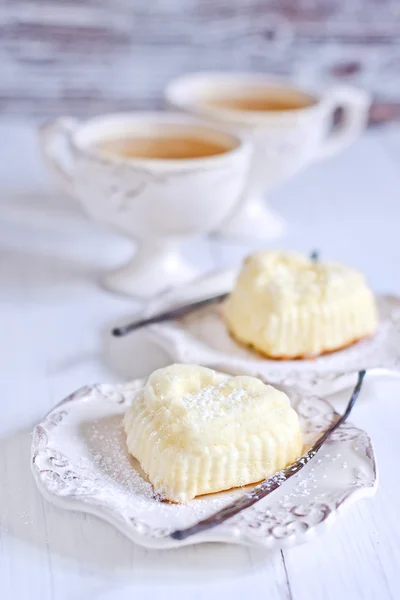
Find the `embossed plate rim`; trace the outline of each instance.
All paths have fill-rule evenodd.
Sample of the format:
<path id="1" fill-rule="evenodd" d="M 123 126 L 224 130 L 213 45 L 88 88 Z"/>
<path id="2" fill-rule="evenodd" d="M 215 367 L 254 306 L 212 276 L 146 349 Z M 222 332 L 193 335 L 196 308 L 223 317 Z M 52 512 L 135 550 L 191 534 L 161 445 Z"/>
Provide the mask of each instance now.
<path id="1" fill-rule="evenodd" d="M 320 362 L 334 364 L 345 353 L 357 348 L 368 351 L 368 345 L 363 341 L 349 347 L 313 360 L 278 360 L 264 359 L 254 354 L 254 358 L 246 358 L 242 356 L 233 356 L 209 346 L 182 327 L 177 327 L 174 322 L 165 322 L 150 326 L 146 330 L 149 338 L 163 348 L 174 361 L 181 362 L 190 362 L 204 364 L 211 367 L 236 373 L 245 372 L 250 375 L 257 376 L 272 383 L 295 386 L 320 395 L 328 395 L 355 385 L 357 371 L 366 368 L 384 368 L 400 370 L 400 353 L 395 355 L 392 350 L 391 360 L 377 358 L 376 364 L 363 364 L 362 358 L 355 368 L 347 371 L 342 368 L 321 366 Z M 174 305 L 225 292 L 231 288 L 238 272 L 238 267 L 214 271 L 201 276 L 188 284 L 171 290 L 161 295 L 148 304 L 142 315 L 145 317 L 169 308 Z M 398 335 L 400 348 L 400 298 L 392 295 L 376 294 L 379 302 L 389 302 L 393 305 L 391 315 L 394 321 L 390 325 L 390 336 Z M 243 348 L 232 339 L 232 344 L 243 352 Z M 384 352 L 384 345 L 379 348 Z M 381 322 L 382 327 L 386 324 Z"/>
<path id="2" fill-rule="evenodd" d="M 77 510 L 97 516 L 113 525 L 134 542 L 150 548 L 170 548 L 205 542 L 227 542 L 278 549 L 305 542 L 315 535 L 323 533 L 339 516 L 342 510 L 361 498 L 371 496 L 375 493 L 378 483 L 377 467 L 371 440 L 365 432 L 348 423 L 338 430 L 343 438 L 335 439 L 329 444 L 348 444 L 356 439 L 362 450 L 353 449 L 352 454 L 360 460 L 367 461 L 371 479 L 341 488 L 337 503 L 329 504 L 329 493 L 326 501 L 315 505 L 311 503 L 309 512 L 299 516 L 293 510 L 303 506 L 298 504 L 287 510 L 275 504 L 275 517 L 282 512 L 293 521 L 272 521 L 271 530 L 260 536 L 250 528 L 257 526 L 261 532 L 271 510 L 261 510 L 258 504 L 219 527 L 182 541 L 170 539 L 168 528 L 151 528 L 148 522 L 127 518 L 126 514 L 114 499 L 114 505 L 109 499 L 78 496 L 79 485 L 87 486 L 90 491 L 91 480 L 89 475 L 86 480 L 81 474 L 76 481 L 70 474 L 67 492 L 54 463 L 46 465 L 47 469 L 41 469 L 37 462 L 46 452 L 56 453 L 64 459 L 71 460 L 49 444 L 50 439 L 57 439 L 63 424 L 63 419 L 82 403 L 93 402 L 92 413 L 96 415 L 95 402 L 107 400 L 118 406 L 128 406 L 136 390 L 143 385 L 144 379 L 138 379 L 126 384 L 85 386 L 76 391 L 61 402 L 45 416 L 44 420 L 35 427 L 33 434 L 31 458 L 31 469 L 39 490 L 46 499 L 64 509 Z M 326 419 L 334 417 L 336 413 L 327 400 L 292 389 L 290 393 L 296 401 L 297 409 L 304 402 L 303 410 L 313 408 L 314 417 L 302 416 L 304 423 L 314 434 L 326 425 Z M 325 507 L 318 521 L 308 527 L 307 518 L 314 508 Z M 287 528 L 288 534 L 280 537 L 273 531 L 278 527 Z M 49 484 L 47 476 L 51 468 L 56 475 Z M 300 526 L 300 532 L 289 528 Z M 322 412 L 318 412 L 318 406 L 322 407 Z"/>

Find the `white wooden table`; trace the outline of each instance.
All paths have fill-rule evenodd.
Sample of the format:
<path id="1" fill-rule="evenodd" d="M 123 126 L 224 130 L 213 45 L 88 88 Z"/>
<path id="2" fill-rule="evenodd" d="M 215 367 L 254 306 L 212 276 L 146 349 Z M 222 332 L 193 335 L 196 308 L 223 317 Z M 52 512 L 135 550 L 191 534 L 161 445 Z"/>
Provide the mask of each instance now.
<path id="1" fill-rule="evenodd" d="M 133 545 L 112 527 L 90 516 L 65 512 L 48 504 L 37 492 L 29 468 L 30 431 L 47 410 L 74 389 L 88 382 L 117 380 L 143 374 L 166 363 L 166 357 L 140 335 L 122 340 L 112 340 L 108 333 L 112 325 L 132 315 L 138 304 L 103 291 L 96 283 L 97 274 L 124 259 L 130 251 L 128 243 L 87 220 L 70 200 L 59 195 L 43 170 L 33 127 L 22 123 L 0 125 L 0 333 L 1 337 L 0 402 L 0 597 L 8 600 L 173 599 L 237 599 L 252 595 L 270 600 L 393 599 L 400 598 L 400 493 L 398 455 L 400 385 L 384 381 L 369 384 L 355 410 L 353 420 L 369 432 L 375 444 L 380 474 L 380 485 L 376 496 L 351 507 L 330 533 L 304 546 L 273 554 L 243 547 L 208 545 L 173 551 L 149 551 Z M 310 168 L 275 194 L 274 203 L 291 224 L 282 245 L 307 252 L 316 247 L 325 255 L 354 265 L 366 273 L 375 290 L 400 293 L 400 167 L 400 128 L 369 132 L 358 144 L 336 159 Z M 188 245 L 188 255 L 204 269 L 233 264 L 250 248 L 214 240 L 204 240 Z"/>

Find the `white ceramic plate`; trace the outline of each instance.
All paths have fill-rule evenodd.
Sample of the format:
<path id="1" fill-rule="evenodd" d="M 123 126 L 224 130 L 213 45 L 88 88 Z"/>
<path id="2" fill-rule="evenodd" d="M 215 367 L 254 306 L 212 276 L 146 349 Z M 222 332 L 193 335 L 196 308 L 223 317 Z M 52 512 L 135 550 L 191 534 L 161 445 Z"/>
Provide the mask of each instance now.
<path id="1" fill-rule="evenodd" d="M 290 385 L 320 395 L 324 395 L 347 388 L 355 384 L 357 372 L 362 369 L 379 368 L 400 371 L 400 298 L 380 295 L 377 299 L 380 315 L 380 322 L 377 334 L 370 339 L 361 341 L 345 349 L 310 360 L 273 360 L 265 358 L 250 349 L 240 345 L 230 336 L 220 315 L 218 306 L 214 305 L 201 309 L 181 320 L 162 323 L 148 328 L 148 333 L 154 341 L 164 348 L 174 361 L 201 364 L 232 373 L 246 373 L 276 384 Z M 171 306 L 222 293 L 232 289 L 237 273 L 236 269 L 213 273 L 198 279 L 186 286 L 165 294 L 150 303 L 146 309 L 145 315 L 156 314 Z"/>
<path id="2" fill-rule="evenodd" d="M 186 505 L 164 503 L 154 497 L 153 490 L 136 461 L 128 455 L 122 425 L 122 416 L 145 381 L 137 380 L 127 384 L 115 386 L 103 385 L 88 386 L 77 391 L 55 407 L 35 429 L 33 435 L 31 463 L 33 474 L 40 491 L 50 501 L 66 509 L 79 510 L 96 515 L 112 524 L 133 541 L 147 547 L 165 548 L 211 541 L 241 543 L 277 549 L 306 541 L 313 535 L 321 532 L 338 517 L 342 509 L 361 497 L 374 495 L 377 483 L 376 462 L 368 434 L 347 423 L 338 430 L 309 464 L 268 497 L 220 526 L 178 542 L 168 535 L 174 530 L 186 527 L 211 514 L 244 492 L 239 489 L 194 499 Z M 306 444 L 311 444 L 336 416 L 328 401 L 291 390 L 289 396 L 300 417 Z"/>

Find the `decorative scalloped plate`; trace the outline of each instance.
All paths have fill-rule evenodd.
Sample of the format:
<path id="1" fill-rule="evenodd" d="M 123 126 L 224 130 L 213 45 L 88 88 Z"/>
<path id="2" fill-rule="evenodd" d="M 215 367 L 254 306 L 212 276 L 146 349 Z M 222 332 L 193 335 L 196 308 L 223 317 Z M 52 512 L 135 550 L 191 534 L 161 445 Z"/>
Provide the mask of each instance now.
<path id="1" fill-rule="evenodd" d="M 146 547 L 165 548 L 204 542 L 232 542 L 277 549 L 307 541 L 316 533 L 320 533 L 340 515 L 341 509 L 362 497 L 374 495 L 377 484 L 376 462 L 370 439 L 365 432 L 348 423 L 339 428 L 318 454 L 303 470 L 266 498 L 218 527 L 181 541 L 174 540 L 169 535 L 174 529 L 186 527 L 216 511 L 243 493 L 241 489 L 200 497 L 183 506 L 162 502 L 154 496 L 153 489 L 135 460 L 127 453 L 121 418 L 145 380 L 136 380 L 124 385 L 95 385 L 82 388 L 57 405 L 33 431 L 31 465 L 33 474 L 40 491 L 48 500 L 66 509 L 78 510 L 93 514 L 111 523 L 133 541 Z M 306 444 L 311 444 L 337 415 L 326 400 L 292 390 L 287 390 L 300 417 Z"/>
<path id="2" fill-rule="evenodd" d="M 230 336 L 221 317 L 219 308 L 216 304 L 201 309 L 182 319 L 163 323 L 149 327 L 148 334 L 157 343 L 165 349 L 174 361 L 201 364 L 232 373 L 245 373 L 279 385 L 289 385 L 320 395 L 324 395 L 345 389 L 355 384 L 357 372 L 362 369 L 379 368 L 400 372 L 400 298 L 380 295 L 377 299 L 380 316 L 380 322 L 377 334 L 373 337 L 359 342 L 345 349 L 308 360 L 277 360 L 267 359 L 254 351 L 239 344 Z M 164 294 L 148 304 L 144 316 L 154 314 L 173 306 L 229 291 L 233 287 L 237 272 L 237 268 L 213 273 L 199 278 L 188 285 Z"/>

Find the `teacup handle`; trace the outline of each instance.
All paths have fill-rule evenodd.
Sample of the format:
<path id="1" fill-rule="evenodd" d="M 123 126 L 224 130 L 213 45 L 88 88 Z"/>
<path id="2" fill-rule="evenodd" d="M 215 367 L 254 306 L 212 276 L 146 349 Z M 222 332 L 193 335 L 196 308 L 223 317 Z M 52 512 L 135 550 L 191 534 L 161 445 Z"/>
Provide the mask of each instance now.
<path id="1" fill-rule="evenodd" d="M 53 121 L 47 122 L 42 125 L 39 130 L 40 139 L 42 151 L 45 162 L 59 184 L 65 192 L 71 195 L 75 195 L 73 177 L 71 170 L 67 168 L 61 156 L 60 150 L 57 146 L 60 142 L 68 145 L 71 135 L 78 125 L 78 121 L 69 117 L 62 117 Z"/>
<path id="2" fill-rule="evenodd" d="M 355 141 L 361 134 L 367 124 L 370 105 L 371 101 L 368 93 L 353 87 L 341 86 L 333 88 L 326 96 L 324 101 L 328 103 L 330 113 L 332 117 L 337 109 L 341 108 L 343 112 L 342 122 L 322 142 L 317 151 L 315 158 L 317 160 L 328 158 L 340 152 Z"/>

